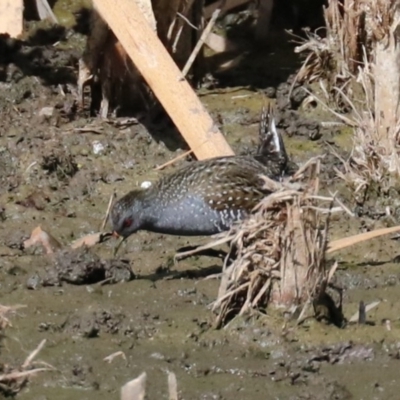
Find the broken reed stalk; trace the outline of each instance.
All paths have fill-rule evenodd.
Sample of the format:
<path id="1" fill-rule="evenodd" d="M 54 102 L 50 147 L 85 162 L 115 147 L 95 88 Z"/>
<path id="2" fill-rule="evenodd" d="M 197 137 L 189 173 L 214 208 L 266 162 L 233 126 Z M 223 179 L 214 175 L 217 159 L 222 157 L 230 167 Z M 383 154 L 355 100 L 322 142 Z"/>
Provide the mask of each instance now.
<path id="1" fill-rule="evenodd" d="M 225 259 L 222 276 L 217 298 L 211 306 L 216 315 L 215 327 L 220 328 L 235 316 L 244 314 L 255 309 L 263 311 L 272 306 L 291 310 L 295 309 L 304 310 L 309 303 L 317 304 L 325 296 L 325 291 L 337 268 L 337 262 L 330 270 L 326 269 L 325 259 L 326 255 L 370 239 L 400 230 L 400 226 L 382 229 L 328 242 L 328 233 L 330 213 L 336 200 L 332 197 L 319 196 L 319 158 L 314 158 L 307 163 L 291 178 L 284 182 L 276 182 L 264 176 L 265 186 L 272 193 L 260 202 L 248 219 L 232 227 L 230 231 L 218 235 L 214 241 L 193 251 L 177 254 L 179 258 L 208 248 L 215 247 L 225 243 L 230 243 L 230 253 Z"/>
<path id="2" fill-rule="evenodd" d="M 217 300 L 213 304 L 213 310 L 217 313 L 216 326 L 220 327 L 236 315 L 242 315 L 252 309 L 264 310 L 271 306 L 282 306 L 288 309 L 293 306 L 300 307 L 321 294 L 320 291 L 328 277 L 325 267 L 325 255 L 327 244 L 327 232 L 328 220 L 323 211 L 330 208 L 333 198 L 325 198 L 329 203 L 326 208 L 319 205 L 321 201 L 318 197 L 319 183 L 318 179 L 320 159 L 316 158 L 311 160 L 288 182 L 275 182 L 264 176 L 265 185 L 272 193 L 261 201 L 249 218 L 232 228 L 227 237 L 231 244 L 231 252 L 236 257 L 232 263 L 228 264 L 229 256 L 225 261 Z"/>
<path id="3" fill-rule="evenodd" d="M 299 322 L 308 304 L 318 304 L 325 296 L 327 287 L 336 271 L 337 263 L 330 269 L 326 269 L 325 259 L 326 255 L 374 238 L 399 231 L 400 226 L 380 229 L 329 242 L 328 237 L 329 219 L 336 198 L 319 196 L 319 158 L 314 158 L 307 163 L 291 178 L 284 182 L 275 182 L 264 176 L 265 186 L 272 193 L 263 199 L 248 218 L 241 223 L 233 226 L 230 231 L 215 236 L 213 241 L 194 250 L 177 254 L 176 259 L 191 255 L 203 250 L 230 243 L 230 252 L 225 260 L 217 298 L 212 305 L 212 309 L 217 315 L 214 327 L 219 328 L 238 315 L 242 315 L 254 309 L 265 311 L 269 306 L 282 307 L 287 310 L 301 309 Z M 339 201 L 338 206 L 346 211 Z"/>
<path id="4" fill-rule="evenodd" d="M 354 143 L 350 159 L 343 161 L 344 171 L 337 171 L 339 176 L 345 180 L 353 189 L 358 201 L 363 202 L 366 191 L 373 187 L 384 192 L 391 187 L 398 187 L 397 181 L 400 176 L 400 116 L 399 109 L 400 87 L 400 46 L 398 46 L 397 32 L 400 25 L 400 0 L 344 0 L 342 7 L 337 0 L 329 0 L 329 4 L 325 11 L 326 37 L 322 38 L 315 34 L 309 34 L 308 40 L 297 48 L 297 52 L 308 52 L 307 57 L 297 76 L 297 80 L 318 81 L 327 98 L 319 102 L 354 129 Z M 352 111 L 349 116 L 339 115 L 328 103 L 332 100 L 339 106 L 344 105 Z"/>
<path id="5" fill-rule="evenodd" d="M 312 32 L 306 30 L 307 37 L 306 41 L 300 38 L 300 45 L 294 49 L 296 53 L 307 53 L 304 62 L 297 75 L 296 80 L 309 82 L 309 83 L 323 79 L 327 81 L 328 85 L 328 90 L 334 86 L 346 87 L 348 82 L 357 71 L 359 65 L 361 65 L 363 56 L 362 46 L 366 47 L 365 37 L 362 33 L 363 17 L 360 1 L 344 0 L 342 5 L 338 0 L 329 0 L 328 5 L 324 10 L 324 16 L 326 27 L 324 37 Z"/>
<path id="6" fill-rule="evenodd" d="M 121 388 L 121 400 L 144 400 L 146 395 L 146 387 L 147 375 L 144 371 L 140 376 L 135 379 L 128 382 Z M 176 375 L 172 372 L 168 371 L 168 378 L 169 400 L 178 400 L 178 395 L 177 382 Z"/>
<path id="7" fill-rule="evenodd" d="M 205 42 L 210 34 L 220 14 L 222 9 L 226 2 L 226 0 L 222 0 L 219 5 L 217 9 L 213 12 L 212 16 L 196 45 L 193 50 L 182 71 L 183 78 L 185 77 L 189 71 L 191 67 L 202 47 Z"/>
<path id="8" fill-rule="evenodd" d="M 185 158 L 193 153 L 193 151 L 192 150 L 188 150 L 172 159 L 154 168 L 154 170 L 161 170 L 175 163 L 180 160 Z"/>

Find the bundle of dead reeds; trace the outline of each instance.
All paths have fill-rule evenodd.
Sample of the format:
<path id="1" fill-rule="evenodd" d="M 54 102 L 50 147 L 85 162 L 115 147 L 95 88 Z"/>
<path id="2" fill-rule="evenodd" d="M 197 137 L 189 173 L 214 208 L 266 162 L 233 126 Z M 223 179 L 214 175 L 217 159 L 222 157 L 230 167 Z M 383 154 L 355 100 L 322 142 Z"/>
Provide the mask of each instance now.
<path id="1" fill-rule="evenodd" d="M 328 215 L 333 199 L 318 196 L 319 184 L 318 176 L 320 159 L 311 160 L 303 167 L 287 182 L 277 182 L 265 177 L 265 185 L 273 194 L 264 198 L 256 208 L 250 218 L 233 228 L 224 238 L 231 243 L 231 255 L 235 255 L 234 261 L 228 256 L 224 265 L 221 283 L 217 300 L 213 304 L 213 309 L 217 314 L 216 324 L 218 328 L 237 315 L 241 315 L 252 309 L 262 310 L 271 305 L 282 306 L 288 309 L 302 307 L 320 295 L 325 289 L 329 274 L 325 267 L 325 255 L 327 240 Z M 320 206 L 325 202 L 325 207 Z"/>
<path id="2" fill-rule="evenodd" d="M 327 6 L 324 10 L 325 30 L 314 33 L 306 30 L 307 40 L 301 39 L 300 44 L 294 52 L 306 54 L 306 57 L 296 79 L 303 81 L 311 82 L 326 79 L 331 90 L 334 86 L 339 86 L 344 91 L 350 81 L 358 71 L 358 68 L 362 65 L 365 55 L 369 53 L 372 47 L 373 32 L 366 25 L 367 12 L 371 12 L 368 2 L 348 0 L 341 1 L 337 0 L 329 0 Z"/>
<path id="3" fill-rule="evenodd" d="M 365 197 L 365 191 L 373 185 L 384 192 L 389 188 L 396 185 L 394 181 L 400 177 L 400 116 L 399 112 L 400 84 L 400 68 L 398 62 L 400 55 L 397 32 L 400 26 L 400 0 L 329 0 L 325 11 L 326 33 L 324 37 L 310 33 L 308 38 L 295 51 L 307 54 L 304 63 L 297 76 L 297 80 L 310 82 L 317 81 L 321 89 L 323 98 L 318 98 L 314 93 L 312 96 L 354 130 L 354 146 L 349 160 L 343 160 L 344 170 L 338 174 L 351 185 L 359 199 Z M 346 116 L 335 111 L 339 105 L 350 111 Z"/>

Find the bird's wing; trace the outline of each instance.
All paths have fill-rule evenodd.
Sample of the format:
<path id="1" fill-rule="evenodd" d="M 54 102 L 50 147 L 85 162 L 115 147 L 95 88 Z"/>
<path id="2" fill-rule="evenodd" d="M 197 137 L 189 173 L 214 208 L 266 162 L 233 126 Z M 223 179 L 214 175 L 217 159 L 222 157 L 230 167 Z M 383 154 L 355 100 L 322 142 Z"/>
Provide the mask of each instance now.
<path id="1" fill-rule="evenodd" d="M 218 170 L 208 184 L 208 190 L 202 192 L 205 203 L 209 205 L 214 210 L 218 211 L 226 209 L 241 210 L 251 211 L 254 207 L 264 196 L 270 193 L 263 189 L 263 181 L 260 176 L 262 169 L 258 170 L 254 166 L 255 164 L 250 166 L 245 164 L 231 163 L 226 169 Z"/>

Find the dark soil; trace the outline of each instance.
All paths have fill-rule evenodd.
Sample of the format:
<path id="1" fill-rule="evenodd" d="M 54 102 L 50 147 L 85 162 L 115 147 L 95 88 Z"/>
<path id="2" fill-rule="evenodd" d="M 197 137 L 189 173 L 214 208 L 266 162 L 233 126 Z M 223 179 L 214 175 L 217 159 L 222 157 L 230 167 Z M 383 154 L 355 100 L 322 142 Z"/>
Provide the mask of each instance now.
<path id="1" fill-rule="evenodd" d="M 398 243 L 386 237 L 359 245 L 335 255 L 339 263 L 335 284 L 343 288 L 343 313 L 348 320 L 358 309 L 360 303 L 382 302 L 367 314 L 367 324 L 347 324 L 344 328 L 310 319 L 298 327 L 284 326 L 280 315 L 256 315 L 234 320 L 227 329 L 213 330 L 213 317 L 208 307 L 217 296 L 219 280 L 203 278 L 219 271 L 223 261 L 215 257 L 192 257 L 178 263 L 173 262 L 174 253 L 181 247 L 205 243 L 209 239 L 177 237 L 141 232 L 126 241 L 115 258 L 113 253 L 116 241 L 109 240 L 88 250 L 63 250 L 53 256 L 46 255 L 40 247 L 24 249 L 23 242 L 38 225 L 66 246 L 74 240 L 100 229 L 110 197 L 115 190 L 119 196 L 162 173 L 153 169 L 187 149 L 174 129 L 161 118 L 149 130 L 132 118 L 118 117 L 103 122 L 76 107 L 77 62 L 82 52 L 85 36 L 71 29 L 44 27 L 39 31 L 34 23 L 29 23 L 26 39 L 19 41 L 0 36 L 0 243 L 0 305 L 25 304 L 11 320 L 12 324 L 3 333 L 0 363 L 5 366 L 19 365 L 43 338 L 48 341 L 38 358 L 54 366 L 56 371 L 39 373 L 17 396 L 21 399 L 118 399 L 121 385 L 145 371 L 148 375 L 148 395 L 150 399 L 167 398 L 167 371 L 176 372 L 182 399 L 397 399 L 400 388 L 397 373 L 400 365 L 399 268 L 393 261 L 398 254 Z M 331 235 L 334 239 L 394 223 L 387 219 L 386 207 L 391 207 L 396 219 L 397 201 L 389 195 L 358 210 L 349 192 L 333 169 L 341 167 L 340 161 L 329 152 L 333 148 L 343 156 L 350 152 L 351 132 L 345 129 L 323 127 L 321 122 L 333 121 L 333 117 L 312 104 L 304 108 L 305 88 L 296 84 L 288 97 L 299 62 L 283 30 L 272 31 L 269 49 L 253 49 L 237 68 L 216 75 L 212 87 L 199 89 L 199 95 L 237 154 L 253 151 L 257 143 L 259 115 L 266 96 L 277 100 L 277 121 L 293 161 L 301 164 L 314 155 L 326 154 L 322 167 L 322 182 L 325 193 L 338 191 L 340 198 L 358 215 L 352 219 L 340 213 L 333 218 Z M 103 359 L 119 350 L 125 354 L 109 363 Z"/>

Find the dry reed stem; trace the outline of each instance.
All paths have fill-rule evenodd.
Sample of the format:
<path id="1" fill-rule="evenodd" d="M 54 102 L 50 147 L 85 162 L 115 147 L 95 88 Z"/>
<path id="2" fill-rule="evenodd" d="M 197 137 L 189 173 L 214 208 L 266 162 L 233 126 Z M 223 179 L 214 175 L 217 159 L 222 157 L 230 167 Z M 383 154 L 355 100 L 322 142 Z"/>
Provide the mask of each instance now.
<path id="1" fill-rule="evenodd" d="M 106 211 L 105 216 L 101 225 L 100 230 L 101 231 L 103 231 L 105 228 L 108 221 L 112 206 L 116 197 L 116 195 L 115 190 L 110 196 L 109 202 Z"/>
<path id="2" fill-rule="evenodd" d="M 154 168 L 154 170 L 161 170 L 169 166 L 186 157 L 192 154 L 193 152 L 193 150 L 188 150 L 183 153 L 164 163 Z"/>
<path id="3" fill-rule="evenodd" d="M 203 31 L 198 41 L 184 67 L 182 71 L 183 78 L 184 76 L 185 78 L 197 56 L 212 30 L 226 2 L 226 0 L 222 0 L 219 6 L 213 13 L 211 18 L 206 27 Z"/>

